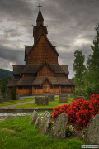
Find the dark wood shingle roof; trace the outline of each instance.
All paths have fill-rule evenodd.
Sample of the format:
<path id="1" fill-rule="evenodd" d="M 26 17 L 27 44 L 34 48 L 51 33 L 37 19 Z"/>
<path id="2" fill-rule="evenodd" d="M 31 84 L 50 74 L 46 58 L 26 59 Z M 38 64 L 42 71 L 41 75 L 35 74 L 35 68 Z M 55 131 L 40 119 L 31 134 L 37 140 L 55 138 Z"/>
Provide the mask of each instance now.
<path id="1" fill-rule="evenodd" d="M 54 72 L 55 73 L 63 73 L 68 74 L 68 69 L 67 65 L 62 65 L 64 66 L 60 65 L 58 65 L 52 64 L 54 65 L 49 65 Z"/>
<path id="2" fill-rule="evenodd" d="M 71 81 L 70 81 L 64 77 L 35 77 L 37 78 L 33 81 L 32 85 L 42 85 L 43 83 L 46 79 L 50 81 L 49 82 L 53 85 L 73 85 Z"/>
<path id="3" fill-rule="evenodd" d="M 29 73 L 34 73 L 32 74 L 36 73 L 41 66 L 42 65 L 26 65 L 26 67 L 24 68 L 22 73 L 24 74 Z"/>
<path id="4" fill-rule="evenodd" d="M 60 66 L 65 73 L 66 74 L 70 73 L 68 71 L 68 65 L 60 65 Z"/>
<path id="5" fill-rule="evenodd" d="M 41 66 L 42 68 L 44 64 L 39 64 L 41 65 L 25 65 L 27 66 L 23 65 L 13 65 L 13 72 L 15 75 L 20 74 L 28 74 L 31 73 L 29 74 L 33 73 L 34 75 L 36 73 L 40 70 Z M 52 65 L 48 65 L 54 73 L 63 73 L 68 74 L 68 66 L 66 65 L 60 65 L 50 64 Z"/>
<path id="6" fill-rule="evenodd" d="M 18 81 L 18 79 L 12 79 L 14 80 L 9 80 L 8 83 L 8 87 L 16 86 L 16 85 Z"/>
<path id="7" fill-rule="evenodd" d="M 23 70 L 25 67 L 25 65 L 13 65 L 13 74 L 16 75 L 21 74 Z"/>
<path id="8" fill-rule="evenodd" d="M 32 86 L 32 83 L 34 79 L 34 77 L 22 77 L 17 83 L 18 86 Z"/>
<path id="9" fill-rule="evenodd" d="M 67 79 L 64 77 L 45 77 L 39 76 L 41 77 L 23 77 L 19 80 L 15 80 L 15 79 L 9 81 L 8 85 L 9 87 L 12 86 L 16 85 L 19 86 L 27 86 L 38 85 L 42 85 L 46 79 L 47 80 L 51 83 L 49 84 L 56 85 L 74 85 L 73 82 L 73 80 L 71 79 Z"/>

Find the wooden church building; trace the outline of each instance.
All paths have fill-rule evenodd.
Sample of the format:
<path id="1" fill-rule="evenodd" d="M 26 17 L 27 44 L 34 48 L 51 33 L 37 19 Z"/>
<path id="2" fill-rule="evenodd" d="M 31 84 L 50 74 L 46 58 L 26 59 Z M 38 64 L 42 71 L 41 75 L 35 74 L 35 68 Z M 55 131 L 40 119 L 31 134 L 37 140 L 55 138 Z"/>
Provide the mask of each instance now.
<path id="1" fill-rule="evenodd" d="M 14 76 L 13 80 L 9 81 L 8 86 L 9 90 L 15 86 L 16 86 L 16 93 L 19 95 L 24 95 L 41 94 L 45 93 L 54 94 L 59 94 L 61 93 L 70 94 L 72 93 L 74 89 L 74 85 L 72 81 L 73 80 L 68 79 L 68 73 L 69 75 L 68 69 L 68 65 L 59 65 L 58 60 L 59 54 L 56 50 L 55 46 L 52 45 L 47 36 L 48 33 L 47 28 L 44 24 L 44 19 L 40 10 L 39 11 L 36 21 L 36 26 L 33 27 L 34 46 L 26 46 L 25 49 L 25 58 L 26 64 L 24 65 L 13 65 L 13 76 Z"/>

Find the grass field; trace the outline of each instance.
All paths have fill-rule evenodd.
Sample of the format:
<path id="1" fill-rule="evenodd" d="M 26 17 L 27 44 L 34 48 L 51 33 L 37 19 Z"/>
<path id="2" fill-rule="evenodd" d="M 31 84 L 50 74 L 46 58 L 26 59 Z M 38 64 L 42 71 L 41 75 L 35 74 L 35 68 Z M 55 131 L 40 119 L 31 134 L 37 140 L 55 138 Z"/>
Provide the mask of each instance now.
<path id="1" fill-rule="evenodd" d="M 38 105 L 34 103 L 27 103 L 23 105 L 18 105 L 14 108 L 17 109 L 21 109 L 21 108 L 25 109 L 38 108 L 52 108 L 63 105 L 63 104 L 67 104 L 65 103 L 59 103 L 59 98 L 55 98 L 55 101 L 53 101 L 49 102 L 49 105 Z M 69 98 L 68 103 L 70 103 L 74 100 L 72 98 Z"/>
<path id="2" fill-rule="evenodd" d="M 31 125 L 30 121 L 30 117 L 25 117 L 23 118 L 19 118 L 7 119 L 1 122 L 0 125 L 0 149 L 80 149 L 81 145 L 85 144 L 84 143 L 84 142 L 79 140 L 75 138 L 69 139 L 55 140 L 51 138 L 51 137 L 47 135 L 43 135 L 39 133 L 37 129 L 32 125 Z"/>

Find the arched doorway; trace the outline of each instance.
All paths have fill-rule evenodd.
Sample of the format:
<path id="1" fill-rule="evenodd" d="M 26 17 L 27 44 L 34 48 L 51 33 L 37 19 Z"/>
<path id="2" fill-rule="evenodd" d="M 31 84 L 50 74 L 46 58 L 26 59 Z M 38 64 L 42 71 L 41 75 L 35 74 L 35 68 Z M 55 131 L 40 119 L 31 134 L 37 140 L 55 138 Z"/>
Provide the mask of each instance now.
<path id="1" fill-rule="evenodd" d="M 49 93 L 50 91 L 50 84 L 48 80 L 46 79 L 43 84 L 43 92 L 45 93 Z"/>

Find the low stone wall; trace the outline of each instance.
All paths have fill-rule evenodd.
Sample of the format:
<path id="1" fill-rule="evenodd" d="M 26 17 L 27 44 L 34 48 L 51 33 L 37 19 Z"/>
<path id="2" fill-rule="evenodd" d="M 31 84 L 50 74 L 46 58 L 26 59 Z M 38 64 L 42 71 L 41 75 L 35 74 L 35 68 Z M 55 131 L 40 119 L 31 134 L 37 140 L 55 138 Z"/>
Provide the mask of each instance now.
<path id="1" fill-rule="evenodd" d="M 30 113 L 0 113 L 0 118 L 10 118 L 21 117 L 30 116 L 32 114 Z"/>
<path id="2" fill-rule="evenodd" d="M 30 116 L 32 114 L 30 113 L 0 113 L 0 122 L 1 122 L 7 118 L 11 118 L 22 117 Z"/>
<path id="3" fill-rule="evenodd" d="M 54 109 L 52 108 L 35 108 L 31 109 L 0 109 L 0 113 L 16 113 L 23 112 L 21 113 L 29 112 L 33 112 L 34 110 L 37 111 L 46 111 L 47 110 L 48 111 L 52 111 Z"/>
<path id="4" fill-rule="evenodd" d="M 66 94 L 60 94 L 59 97 L 59 103 L 67 103 L 68 101 L 68 95 Z"/>

